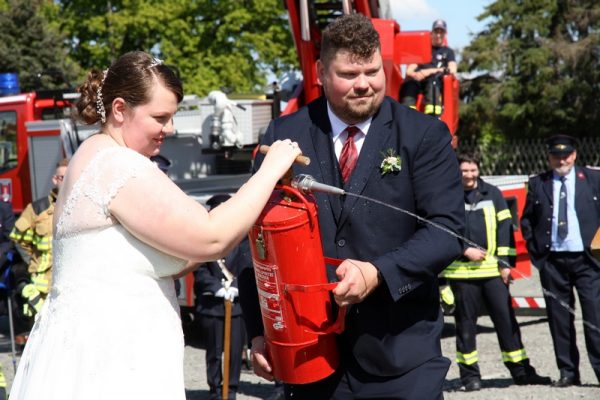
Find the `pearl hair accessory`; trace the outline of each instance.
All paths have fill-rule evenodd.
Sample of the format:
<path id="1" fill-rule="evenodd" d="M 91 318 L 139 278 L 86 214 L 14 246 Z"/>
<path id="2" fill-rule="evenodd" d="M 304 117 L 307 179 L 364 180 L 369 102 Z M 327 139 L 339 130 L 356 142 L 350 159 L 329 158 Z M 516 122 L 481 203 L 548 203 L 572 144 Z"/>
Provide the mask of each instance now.
<path id="1" fill-rule="evenodd" d="M 104 106 L 102 92 L 102 88 L 107 76 L 109 69 L 105 69 L 103 72 L 103 77 L 101 83 L 97 89 L 96 110 L 100 117 L 101 122 L 104 123 L 106 122 L 106 111 Z"/>
<path id="2" fill-rule="evenodd" d="M 163 64 L 163 60 L 159 59 L 155 57 L 153 57 L 153 59 L 148 68 L 152 68 Z"/>

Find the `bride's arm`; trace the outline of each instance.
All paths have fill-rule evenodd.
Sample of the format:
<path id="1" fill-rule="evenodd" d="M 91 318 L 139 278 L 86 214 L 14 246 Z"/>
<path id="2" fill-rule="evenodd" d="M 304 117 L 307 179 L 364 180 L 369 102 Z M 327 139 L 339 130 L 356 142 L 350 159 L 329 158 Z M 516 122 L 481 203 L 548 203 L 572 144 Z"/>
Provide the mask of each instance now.
<path id="1" fill-rule="evenodd" d="M 196 261 L 205 261 L 220 258 L 230 252 L 233 248 L 248 232 L 267 202 L 277 181 L 287 170 L 296 156 L 300 154 L 299 150 L 291 145 L 289 141 L 274 143 L 258 171 L 244 184 L 234 196 L 209 213 L 199 204 L 184 193 L 167 177 L 156 168 L 150 169 L 141 176 L 129 180 L 119 191 L 109 204 L 109 210 L 126 229 L 141 240 L 158 249 L 181 258 Z"/>

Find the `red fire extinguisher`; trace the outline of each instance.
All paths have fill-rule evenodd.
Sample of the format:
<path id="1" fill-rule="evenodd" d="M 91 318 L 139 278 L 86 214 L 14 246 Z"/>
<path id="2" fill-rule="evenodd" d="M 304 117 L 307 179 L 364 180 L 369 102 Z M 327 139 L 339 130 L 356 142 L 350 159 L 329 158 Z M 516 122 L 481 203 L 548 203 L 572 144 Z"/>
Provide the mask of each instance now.
<path id="1" fill-rule="evenodd" d="M 304 195 L 290 186 L 282 185 L 277 187 L 249 234 L 262 317 L 265 333 L 266 351 L 272 365 L 275 379 L 288 383 L 300 384 L 318 381 L 332 374 L 339 364 L 336 340 L 336 334 L 342 332 L 346 308 L 337 308 L 330 292 L 338 283 L 327 283 L 326 264 L 337 265 L 342 261 L 327 258 L 323 255 L 315 201 L 312 195 Z"/>

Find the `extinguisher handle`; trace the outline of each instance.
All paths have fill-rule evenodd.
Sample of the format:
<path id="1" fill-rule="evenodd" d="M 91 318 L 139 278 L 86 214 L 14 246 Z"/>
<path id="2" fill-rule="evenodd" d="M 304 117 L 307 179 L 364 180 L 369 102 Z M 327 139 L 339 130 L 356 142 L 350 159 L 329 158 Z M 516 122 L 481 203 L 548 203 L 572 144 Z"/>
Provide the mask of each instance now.
<path id="1" fill-rule="evenodd" d="M 291 186 L 285 184 L 281 185 L 277 184 L 275 188 L 276 189 L 282 190 L 292 195 L 301 202 L 302 202 L 307 213 L 309 220 L 309 224 L 311 231 L 317 226 L 318 221 L 315 221 L 315 218 L 310 211 L 311 207 L 309 202 L 306 198 L 303 193 L 296 189 Z"/>
<path id="2" fill-rule="evenodd" d="M 332 290 L 337 286 L 338 282 L 331 282 L 333 283 L 319 284 L 308 285 L 298 284 L 285 284 L 283 289 L 287 292 L 295 292 L 310 293 L 314 293 L 322 291 L 328 291 Z"/>
<path id="3" fill-rule="evenodd" d="M 314 325 L 304 318 L 305 331 L 311 333 L 318 335 L 324 335 L 334 333 L 338 334 L 343 332 L 345 324 L 346 306 L 340 306 L 338 310 L 336 318 L 334 321 L 328 321 L 319 326 Z M 332 283 L 308 285 L 294 284 L 284 284 L 284 292 L 291 296 L 292 302 L 297 301 L 299 299 L 294 300 L 295 296 L 293 296 L 293 292 L 306 293 L 314 293 L 322 291 L 332 291 L 338 284 L 338 282 L 332 282 Z"/>

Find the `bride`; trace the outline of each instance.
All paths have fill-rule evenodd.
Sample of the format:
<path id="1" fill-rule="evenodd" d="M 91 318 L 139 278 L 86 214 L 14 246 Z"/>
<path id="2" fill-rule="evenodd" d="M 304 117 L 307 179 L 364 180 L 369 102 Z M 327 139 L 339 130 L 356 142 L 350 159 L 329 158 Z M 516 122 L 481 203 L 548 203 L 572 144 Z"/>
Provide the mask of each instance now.
<path id="1" fill-rule="evenodd" d="M 91 71 L 80 90 L 81 97 L 77 105 L 80 115 L 86 123 L 101 122 L 101 131 L 84 142 L 72 159 L 57 202 L 54 218 L 54 267 L 53 286 L 43 309 L 39 314 L 20 362 L 10 395 L 11 400 L 93 400 L 108 399 L 185 400 L 183 372 L 183 338 L 172 276 L 183 272 L 187 260 L 204 261 L 217 259 L 228 253 L 246 234 L 266 203 L 274 186 L 300 152 L 297 145 L 288 140 L 274 143 L 260 169 L 231 199 L 209 213 L 199 204 L 187 196 L 150 161 L 149 157 L 158 154 L 164 138 L 173 133 L 173 117 L 183 96 L 181 83 L 167 66 L 143 52 L 131 52 L 122 56 L 105 72 Z"/>

